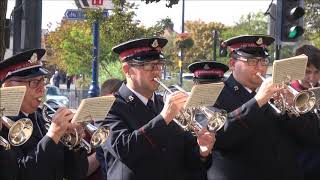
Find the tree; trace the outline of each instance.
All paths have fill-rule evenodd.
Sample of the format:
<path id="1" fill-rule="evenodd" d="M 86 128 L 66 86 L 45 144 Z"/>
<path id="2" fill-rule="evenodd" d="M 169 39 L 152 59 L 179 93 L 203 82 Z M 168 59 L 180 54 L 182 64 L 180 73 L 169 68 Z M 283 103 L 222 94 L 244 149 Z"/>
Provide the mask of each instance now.
<path id="1" fill-rule="evenodd" d="M 304 34 L 306 39 L 311 41 L 316 38 L 319 38 L 319 36 L 314 36 L 315 34 L 319 34 L 320 32 L 320 12 L 319 8 L 320 6 L 320 2 L 317 0 L 305 0 L 305 8 L 304 8 L 306 12 L 304 19 L 305 29 L 306 29 L 306 33 Z"/>
<path id="2" fill-rule="evenodd" d="M 134 38 L 138 38 L 146 36 L 154 36 L 162 34 L 164 28 L 160 26 L 148 28 L 139 25 L 138 21 L 134 20 L 135 14 L 132 10 L 136 5 L 127 3 L 122 5 L 116 3 L 114 8 L 108 17 L 103 17 L 103 10 L 87 10 L 86 14 L 87 16 L 87 20 L 79 21 L 62 20 L 60 26 L 54 31 L 49 33 L 48 38 L 47 36 L 48 52 L 47 58 L 49 64 L 54 65 L 58 68 L 65 71 L 70 74 L 82 74 L 84 78 L 91 77 L 92 47 L 92 33 L 91 31 L 92 23 L 96 20 L 100 21 L 100 54 L 99 58 L 100 68 L 99 81 L 101 82 L 111 77 L 124 78 L 121 72 L 121 64 L 117 55 L 112 52 L 112 47 L 118 44 Z"/>
<path id="3" fill-rule="evenodd" d="M 247 34 L 267 34 L 267 19 L 261 11 L 257 13 L 250 13 L 241 17 L 239 21 L 233 26 L 226 26 L 222 23 L 214 22 L 206 23 L 200 20 L 196 21 L 186 21 L 185 26 L 186 31 L 190 34 L 194 42 L 193 47 L 186 51 L 183 63 L 183 67 L 184 71 L 187 71 L 187 66 L 193 62 L 201 60 L 213 60 L 213 30 L 219 30 L 219 41 L 225 40 L 235 36 Z M 169 41 L 167 46 L 165 47 L 164 52 L 174 63 L 173 70 L 177 72 L 179 67 L 177 65 L 180 59 L 178 55 L 180 50 L 176 47 L 174 43 L 178 35 L 174 32 L 170 33 L 172 34 L 167 34 L 166 37 Z M 228 62 L 228 58 L 218 58 L 218 61 L 227 64 Z"/>
<path id="4" fill-rule="evenodd" d="M 1 0 L 0 3 L 0 61 L 3 60 L 6 48 L 5 45 L 4 41 L 5 31 L 5 24 L 7 8 L 7 0 Z"/>
<path id="5" fill-rule="evenodd" d="M 171 8 L 173 5 L 178 4 L 179 0 L 165 0 L 169 3 L 166 4 L 166 6 Z M 141 0 L 146 2 L 146 4 L 156 2 L 156 3 L 160 1 L 161 0 Z"/>

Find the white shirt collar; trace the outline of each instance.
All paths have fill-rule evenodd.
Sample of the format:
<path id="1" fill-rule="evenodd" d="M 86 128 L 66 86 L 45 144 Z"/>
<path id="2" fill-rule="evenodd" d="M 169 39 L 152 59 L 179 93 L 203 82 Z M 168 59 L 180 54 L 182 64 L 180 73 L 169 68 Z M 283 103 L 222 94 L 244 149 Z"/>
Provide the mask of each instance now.
<path id="1" fill-rule="evenodd" d="M 145 97 L 131 88 L 132 87 L 127 86 L 129 90 L 130 89 L 145 105 L 147 105 L 148 100 L 149 99 Z M 151 99 L 154 103 L 154 92 L 151 98 Z"/>
<path id="2" fill-rule="evenodd" d="M 21 111 L 27 118 L 29 114 L 22 111 Z"/>
<path id="3" fill-rule="evenodd" d="M 249 88 L 244 86 L 245 89 L 251 94 L 253 91 Z"/>

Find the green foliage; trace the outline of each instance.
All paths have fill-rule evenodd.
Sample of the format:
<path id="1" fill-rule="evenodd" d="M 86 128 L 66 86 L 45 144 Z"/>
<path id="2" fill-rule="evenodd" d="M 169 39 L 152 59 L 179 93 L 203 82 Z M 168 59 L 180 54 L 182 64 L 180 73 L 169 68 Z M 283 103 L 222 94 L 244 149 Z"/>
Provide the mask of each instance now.
<path id="1" fill-rule="evenodd" d="M 178 4 L 179 0 L 166 0 L 168 3 L 167 2 L 166 7 L 170 7 L 170 9 L 173 5 Z M 141 0 L 146 2 L 146 4 L 156 2 L 156 3 L 160 1 L 161 0 Z"/>
<path id="2" fill-rule="evenodd" d="M 144 37 L 157 36 L 163 34 L 164 29 L 164 25 L 168 24 L 172 20 L 168 19 L 161 20 L 154 26 L 150 28 L 147 28 L 140 26 L 138 21 L 134 20 L 135 14 L 133 11 L 136 5 L 128 3 L 121 4 L 121 1 L 116 1 L 115 6 L 109 17 L 103 17 L 103 10 L 86 10 L 87 19 L 82 21 L 73 21 L 63 20 L 58 28 L 54 31 L 49 33 L 47 40 L 47 45 L 48 53 L 47 57 L 49 65 L 53 65 L 69 74 L 82 74 L 84 78 L 87 77 L 91 77 L 92 70 L 91 66 L 92 58 L 92 51 L 93 47 L 92 42 L 92 24 L 96 21 L 100 21 L 100 49 L 99 53 L 100 71 L 100 82 L 103 82 L 107 78 L 115 77 L 123 79 L 124 77 L 121 70 L 121 64 L 119 61 L 118 55 L 112 52 L 112 48 L 116 45 L 131 39 Z M 87 82 L 85 79 L 83 83 Z"/>
<path id="3" fill-rule="evenodd" d="M 315 36 L 315 35 L 320 33 L 320 5 L 319 0 L 305 0 L 305 4 L 304 8 L 306 12 L 305 17 L 304 15 L 304 20 L 306 32 L 305 31 L 304 35 L 307 40 L 315 41 L 313 40 L 317 39 L 316 41 L 320 41 L 319 40 L 319 36 Z"/>

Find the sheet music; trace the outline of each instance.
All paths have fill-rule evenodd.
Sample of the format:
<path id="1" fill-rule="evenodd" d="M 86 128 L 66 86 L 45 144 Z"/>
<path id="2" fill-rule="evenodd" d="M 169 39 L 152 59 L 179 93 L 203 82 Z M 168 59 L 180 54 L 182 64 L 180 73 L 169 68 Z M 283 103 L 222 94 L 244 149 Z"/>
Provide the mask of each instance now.
<path id="1" fill-rule="evenodd" d="M 17 116 L 19 113 L 24 96 L 26 91 L 26 87 L 24 86 L 16 86 L 14 87 L 8 87 L 0 88 L 0 116 L 2 111 L 3 114 L 1 115 L 8 116 Z"/>
<path id="2" fill-rule="evenodd" d="M 78 122 L 82 122 L 94 120 L 95 121 L 104 120 L 115 100 L 115 96 L 103 96 L 99 97 L 91 98 L 84 99 L 82 100 L 78 109 L 71 122 L 75 123 Z"/>
<path id="3" fill-rule="evenodd" d="M 224 86 L 224 83 L 210 83 L 208 84 L 204 84 L 194 85 L 192 88 L 191 93 L 186 103 L 185 108 L 189 108 L 201 106 L 213 106 L 216 100 L 220 94 Z"/>
<path id="4" fill-rule="evenodd" d="M 303 54 L 301 55 L 285 59 L 278 60 L 274 61 L 273 66 L 273 70 L 272 74 L 273 82 L 278 84 L 283 82 L 287 83 L 293 80 L 299 80 L 304 79 L 308 58 L 306 55 Z"/>

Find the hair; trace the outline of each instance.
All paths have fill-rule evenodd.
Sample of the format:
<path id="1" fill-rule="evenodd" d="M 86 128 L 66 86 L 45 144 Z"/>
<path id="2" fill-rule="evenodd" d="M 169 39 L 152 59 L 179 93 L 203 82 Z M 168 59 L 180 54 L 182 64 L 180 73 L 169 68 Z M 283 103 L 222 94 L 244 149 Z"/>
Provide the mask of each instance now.
<path id="1" fill-rule="evenodd" d="M 308 61 L 307 66 L 312 65 L 319 70 L 320 70 L 320 49 L 312 45 L 303 45 L 296 50 L 295 55 L 299 55 L 304 54 L 307 56 L 308 56 Z"/>
<path id="2" fill-rule="evenodd" d="M 119 89 L 123 82 L 122 80 L 116 78 L 112 78 L 107 80 L 101 85 L 101 95 L 109 95 L 115 93 Z"/>

